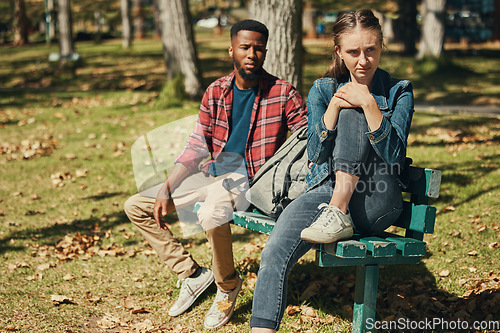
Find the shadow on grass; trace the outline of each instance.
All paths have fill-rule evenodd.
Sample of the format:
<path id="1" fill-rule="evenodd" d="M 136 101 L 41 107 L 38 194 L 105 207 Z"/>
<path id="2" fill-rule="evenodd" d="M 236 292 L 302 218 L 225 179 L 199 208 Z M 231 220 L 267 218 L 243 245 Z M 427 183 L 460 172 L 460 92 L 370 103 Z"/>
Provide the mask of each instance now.
<path id="1" fill-rule="evenodd" d="M 500 120 L 496 118 L 479 116 L 473 117 L 457 117 L 454 115 L 447 114 L 433 113 L 432 115 L 433 119 L 438 119 L 431 123 L 421 124 L 412 122 L 410 133 L 417 135 L 425 135 L 430 128 L 442 128 L 451 131 L 456 130 L 460 130 L 459 138 L 473 135 L 475 132 L 474 127 L 481 126 L 490 126 L 494 124 L 499 124 Z M 493 140 L 499 141 L 500 139 L 498 136 L 493 138 Z M 432 113 L 426 112 L 424 113 L 428 115 Z M 427 145 L 426 141 L 421 144 Z"/>
<path id="2" fill-rule="evenodd" d="M 91 217 L 84 219 L 76 219 L 67 223 L 57 223 L 46 227 L 38 228 L 28 228 L 10 232 L 0 239 L 0 253 L 26 251 L 30 246 L 29 244 L 23 245 L 12 245 L 11 240 L 27 240 L 35 242 L 40 245 L 54 246 L 59 241 L 67 235 L 79 233 L 83 235 L 92 236 L 97 235 L 102 237 L 109 230 L 116 230 L 131 223 L 126 215 L 122 210 L 111 214 L 106 214 L 106 218 L 104 221 L 100 218 L 96 217 Z M 138 237 L 133 237 L 119 242 L 125 246 L 138 246 L 142 244 L 143 240 L 142 236 L 138 235 Z M 197 245 L 201 245 L 205 241 L 188 238 L 178 238 L 182 245 L 190 243 Z M 175 213 L 167 215 L 163 218 L 167 224 L 173 224 L 179 221 Z M 93 198 L 93 200 L 100 200 L 106 198 Z"/>
<path id="3" fill-rule="evenodd" d="M 93 200 L 98 201 L 96 200 L 101 200 L 117 196 L 125 194 L 122 192 L 105 192 L 103 193 L 91 196 L 85 197 L 87 198 L 82 198 L 83 201 L 89 200 Z"/>
<path id="4" fill-rule="evenodd" d="M 394 265 L 382 266 L 380 270 L 377 301 L 376 320 L 383 321 L 395 321 L 399 319 L 415 321 L 423 321 L 434 318 L 450 321 L 462 320 L 468 322 L 471 326 L 474 321 L 481 321 L 494 320 L 500 313 L 497 302 L 500 298 L 500 290 L 496 289 L 475 290 L 463 297 L 458 297 L 438 287 L 434 276 L 427 268 L 423 262 L 413 265 Z M 356 267 L 320 268 L 314 263 L 309 262 L 295 265 L 290 274 L 288 281 L 288 295 L 286 304 L 299 306 L 305 303 L 325 314 L 329 314 L 352 322 L 354 299 L 355 279 Z M 313 283 L 320 284 L 320 288 L 315 295 L 307 299 L 300 298 L 303 292 Z M 250 304 L 244 304 L 242 310 L 249 311 Z M 436 331 L 441 331 L 438 327 Z"/>
<path id="5" fill-rule="evenodd" d="M 477 93 L 473 93 L 469 91 L 466 94 L 464 90 L 456 91 L 449 91 L 449 86 L 459 84 L 465 88 L 471 82 L 476 82 L 485 79 L 490 74 L 486 73 L 478 73 L 456 63 L 448 56 L 444 57 L 436 60 L 432 59 L 426 59 L 416 63 L 417 73 L 411 79 L 414 87 L 426 87 L 425 91 L 432 92 L 447 92 L 441 96 L 435 96 L 431 99 L 433 104 L 448 104 L 453 100 L 453 104 L 464 105 L 469 104 L 471 100 L 486 96 L 485 92 Z"/>

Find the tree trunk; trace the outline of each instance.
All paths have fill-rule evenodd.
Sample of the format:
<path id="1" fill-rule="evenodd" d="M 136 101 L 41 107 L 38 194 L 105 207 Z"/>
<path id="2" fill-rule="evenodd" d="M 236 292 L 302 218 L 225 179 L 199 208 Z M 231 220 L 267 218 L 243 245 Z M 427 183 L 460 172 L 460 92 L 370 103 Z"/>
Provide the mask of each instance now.
<path id="1" fill-rule="evenodd" d="M 161 26 L 162 28 L 162 39 L 163 49 L 167 70 L 167 79 L 170 81 L 181 73 L 184 79 L 185 91 L 191 98 L 199 96 L 203 93 L 198 59 L 194 41 L 190 15 L 187 0 L 159 0 Z"/>
<path id="2" fill-rule="evenodd" d="M 300 91 L 302 86 L 302 0 L 253 0 L 250 5 L 250 16 L 265 24 L 270 32 L 269 40 L 267 46 L 268 50 L 264 66 L 268 72 L 291 83 Z"/>
<path id="3" fill-rule="evenodd" d="M 153 0 L 153 4 L 154 22 L 154 26 L 153 37 L 161 37 L 161 27 L 160 14 L 158 0 Z"/>
<path id="4" fill-rule="evenodd" d="M 136 39 L 140 39 L 144 38 L 145 34 L 145 21 L 143 4 L 143 0 L 133 0 L 133 6 L 134 28 L 134 36 Z"/>
<path id="5" fill-rule="evenodd" d="M 492 40 L 495 41 L 500 41 L 500 0 L 495 0 L 494 4 L 493 19 Z"/>
<path id="6" fill-rule="evenodd" d="M 50 20 L 48 25 L 49 27 L 49 31 L 48 35 L 51 41 L 52 40 L 56 37 L 56 28 L 55 24 L 56 20 L 56 13 L 54 9 L 54 0 L 48 0 L 47 3 L 49 14 Z"/>
<path id="7" fill-rule="evenodd" d="M 58 6 L 59 10 L 58 14 L 59 32 L 59 40 L 60 52 L 61 58 L 67 57 L 75 52 L 74 47 L 72 36 L 72 21 L 70 4 L 70 0 L 58 0 Z"/>
<path id="8" fill-rule="evenodd" d="M 25 0 L 15 0 L 14 13 L 14 29 L 15 31 L 13 44 L 16 46 L 20 46 L 24 45 L 28 43 L 28 26 L 29 22 L 26 15 Z"/>
<path id="9" fill-rule="evenodd" d="M 122 21 L 122 46 L 126 49 L 130 47 L 132 43 L 131 22 L 130 13 L 130 9 L 129 0 L 121 0 L 120 5 Z"/>
<path id="10" fill-rule="evenodd" d="M 422 5 L 422 14 L 423 18 L 422 29 L 422 36 L 421 36 L 419 52 L 417 56 L 418 59 L 422 59 L 426 56 L 439 57 L 443 51 L 445 26 L 445 14 L 446 0 L 423 0 Z"/>
<path id="11" fill-rule="evenodd" d="M 402 48 L 402 53 L 409 55 L 415 55 L 417 52 L 416 46 L 417 36 L 417 0 L 399 0 L 398 4 L 399 6 L 399 17 L 396 21 L 394 25 L 396 36 L 398 40 L 402 42 L 403 50 Z"/>
<path id="12" fill-rule="evenodd" d="M 313 39 L 317 38 L 316 17 L 316 9 L 311 7 L 312 6 L 308 3 L 307 2 L 304 6 L 303 15 L 303 29 L 306 33 L 306 37 L 309 38 L 313 38 Z"/>

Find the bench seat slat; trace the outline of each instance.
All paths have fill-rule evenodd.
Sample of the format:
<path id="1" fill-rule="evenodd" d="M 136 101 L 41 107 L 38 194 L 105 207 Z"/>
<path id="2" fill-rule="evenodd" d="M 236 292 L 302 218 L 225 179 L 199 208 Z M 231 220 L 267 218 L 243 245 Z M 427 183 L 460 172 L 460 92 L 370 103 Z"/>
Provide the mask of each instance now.
<path id="1" fill-rule="evenodd" d="M 413 256 L 420 257 L 425 256 L 426 252 L 426 242 L 422 241 L 411 238 L 394 235 L 386 238 L 389 241 L 395 242 L 397 248 L 399 252 L 400 250 L 401 255 L 406 257 L 409 256 Z"/>
<path id="2" fill-rule="evenodd" d="M 329 244 L 323 244 L 331 249 L 328 249 L 338 256 L 348 258 L 362 258 L 366 257 L 367 246 L 363 243 L 356 240 L 347 240 Z"/>
<path id="3" fill-rule="evenodd" d="M 337 267 L 354 266 L 377 265 L 384 265 L 407 264 L 414 264 L 420 262 L 422 257 L 418 256 L 403 256 L 399 254 L 391 257 L 374 257 L 370 255 L 362 258 L 347 258 L 334 255 L 325 252 L 317 249 L 316 254 L 316 263 L 321 267 Z"/>
<path id="4" fill-rule="evenodd" d="M 266 216 L 257 212 L 238 211 L 233 213 L 233 223 L 236 225 L 259 232 L 264 233 L 269 235 L 274 227 L 275 223 L 274 219 Z"/>
<path id="5" fill-rule="evenodd" d="M 431 198 L 437 198 L 439 194 L 441 182 L 442 172 L 439 170 L 423 168 L 413 166 L 409 166 L 409 182 L 408 187 L 405 191 L 419 196 L 423 196 Z"/>
<path id="6" fill-rule="evenodd" d="M 359 240 L 366 245 L 368 250 L 373 257 L 392 257 L 396 255 L 397 248 L 395 242 L 391 240 L 378 237 L 364 237 Z"/>
<path id="7" fill-rule="evenodd" d="M 403 228 L 418 232 L 425 233 L 434 233 L 434 226 L 436 215 L 436 208 L 428 205 L 420 204 L 416 204 L 404 201 L 403 204 L 403 211 L 398 219 L 394 225 Z"/>

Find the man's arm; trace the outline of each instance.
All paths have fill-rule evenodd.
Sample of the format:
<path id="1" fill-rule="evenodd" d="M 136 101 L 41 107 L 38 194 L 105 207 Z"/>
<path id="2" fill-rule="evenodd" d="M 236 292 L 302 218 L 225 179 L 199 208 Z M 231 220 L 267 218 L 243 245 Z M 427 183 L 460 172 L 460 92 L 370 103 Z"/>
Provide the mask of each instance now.
<path id="1" fill-rule="evenodd" d="M 153 214 L 156 222 L 159 228 L 167 230 L 168 228 L 164 221 L 160 218 L 175 210 L 175 208 L 172 197 L 172 192 L 190 173 L 187 167 L 180 163 L 176 163 L 173 168 L 171 172 L 158 194 L 153 208 Z"/>
<path id="2" fill-rule="evenodd" d="M 214 110 L 209 105 L 209 101 L 212 95 L 212 92 L 210 86 L 205 92 L 201 102 L 197 120 L 193 131 L 188 138 L 186 144 L 181 152 L 177 157 L 175 163 L 183 164 L 191 173 L 197 171 L 202 160 L 204 159 L 212 153 L 212 119 Z"/>

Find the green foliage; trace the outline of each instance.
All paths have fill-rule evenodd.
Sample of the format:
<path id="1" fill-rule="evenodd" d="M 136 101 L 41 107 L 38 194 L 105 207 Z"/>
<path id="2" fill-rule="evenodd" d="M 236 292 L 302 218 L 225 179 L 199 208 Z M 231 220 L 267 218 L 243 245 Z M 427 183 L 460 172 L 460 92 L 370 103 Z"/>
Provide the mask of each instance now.
<path id="1" fill-rule="evenodd" d="M 182 74 L 178 74 L 171 80 L 166 82 L 160 92 L 160 93 L 155 102 L 155 107 L 160 108 L 178 107 L 183 105 L 183 102 L 188 99 L 185 89 L 184 78 Z"/>

